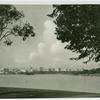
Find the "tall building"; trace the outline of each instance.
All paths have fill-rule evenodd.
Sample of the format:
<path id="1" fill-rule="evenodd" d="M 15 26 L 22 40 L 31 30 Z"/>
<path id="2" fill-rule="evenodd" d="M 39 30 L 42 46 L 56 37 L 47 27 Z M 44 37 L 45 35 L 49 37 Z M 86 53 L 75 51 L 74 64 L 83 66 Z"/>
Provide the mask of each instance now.
<path id="1" fill-rule="evenodd" d="M 61 68 L 58 68 L 58 71 L 61 72 L 62 71 Z"/>
<path id="2" fill-rule="evenodd" d="M 43 67 L 40 67 L 40 72 L 44 71 Z"/>

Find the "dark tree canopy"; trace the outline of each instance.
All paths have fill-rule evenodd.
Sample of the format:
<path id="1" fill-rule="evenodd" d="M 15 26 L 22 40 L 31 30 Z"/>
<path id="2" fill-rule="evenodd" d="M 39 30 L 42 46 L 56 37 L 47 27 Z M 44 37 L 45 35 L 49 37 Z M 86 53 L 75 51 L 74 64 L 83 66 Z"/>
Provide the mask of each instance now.
<path id="1" fill-rule="evenodd" d="M 98 5 L 53 5 L 53 12 L 49 15 L 48 16 L 53 18 L 54 19 L 54 23 L 57 25 L 55 34 L 57 35 L 57 39 L 67 43 L 65 48 L 66 48 L 74 52 L 76 52 L 80 54 L 77 58 L 70 58 L 73 59 L 79 60 L 79 59 L 87 57 L 88 59 L 88 60 L 84 62 L 86 63 L 91 60 L 95 60 L 93 61 L 98 62 L 100 61 L 100 6 Z"/>
<path id="2" fill-rule="evenodd" d="M 22 17 L 23 19 L 24 15 L 24 14 L 16 9 L 16 7 L 12 5 L 0 5 L 0 42 L 2 42 L 2 41 L 7 45 L 11 45 L 13 41 L 12 41 L 10 37 L 11 35 L 16 36 L 22 37 L 23 40 L 27 40 L 25 39 L 30 36 L 34 36 L 35 34 L 33 30 L 33 27 L 29 24 L 31 23 L 23 23 L 21 20 Z"/>

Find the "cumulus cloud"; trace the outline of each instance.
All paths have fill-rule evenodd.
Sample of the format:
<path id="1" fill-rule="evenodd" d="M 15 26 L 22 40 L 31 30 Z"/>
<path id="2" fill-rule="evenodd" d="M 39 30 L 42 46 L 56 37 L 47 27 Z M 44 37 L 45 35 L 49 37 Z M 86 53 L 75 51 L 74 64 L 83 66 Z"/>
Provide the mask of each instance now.
<path id="1" fill-rule="evenodd" d="M 59 41 L 57 41 L 51 45 L 50 49 L 51 53 L 56 54 L 63 52 L 64 52 L 64 48 L 65 44 L 63 44 Z"/>
<path id="2" fill-rule="evenodd" d="M 32 51 L 26 52 L 29 54 L 23 57 L 15 57 L 17 58 L 16 61 L 18 63 L 23 63 L 27 61 L 28 62 L 33 60 L 40 59 L 41 58 L 46 60 L 47 59 L 51 60 L 52 62 L 52 59 L 54 60 L 53 61 L 58 62 L 56 61 L 61 61 L 61 59 L 57 57 L 55 58 L 53 58 L 52 57 L 54 54 L 57 55 L 61 52 L 63 52 L 63 47 L 64 49 L 63 44 L 59 43 L 61 42 L 56 39 L 56 35 L 54 34 L 55 32 L 55 23 L 54 25 L 53 21 L 49 20 L 46 20 L 44 23 L 44 27 L 43 38 L 42 43 L 40 40 L 39 43 L 37 45 L 37 49 Z"/>
<path id="3" fill-rule="evenodd" d="M 55 33 L 55 29 L 56 25 L 52 22 L 54 21 L 48 20 L 47 19 L 44 23 L 44 27 L 43 38 L 45 43 L 49 45 L 48 49 L 49 48 L 48 52 L 49 51 L 54 54 L 56 54 L 62 52 L 63 52 L 64 48 L 64 45 L 66 44 L 63 44 L 59 41 L 56 39 L 56 35 L 53 33 Z"/>
<path id="4" fill-rule="evenodd" d="M 30 52 L 29 56 L 29 60 L 36 59 L 36 58 L 40 58 L 40 56 L 43 56 L 46 50 L 46 46 L 45 43 L 41 42 L 39 42 L 37 46 L 37 50 L 35 51 Z"/>
<path id="5" fill-rule="evenodd" d="M 38 53 L 34 52 L 31 52 L 29 55 L 29 59 L 31 60 L 36 58 L 37 56 L 38 58 Z"/>
<path id="6" fill-rule="evenodd" d="M 24 55 L 24 59 L 19 58 L 21 57 L 16 57 L 20 59 L 16 59 L 16 62 L 22 63 L 20 62 L 24 63 L 26 61 L 24 60 L 25 58 L 27 62 L 34 60 L 39 59 L 41 58 L 46 60 L 47 59 L 51 60 L 52 62 L 52 59 L 54 60 L 53 61 L 58 62 L 56 61 L 61 61 L 61 59 L 57 57 L 57 58 L 52 58 L 53 54 L 54 55 L 57 55 L 61 52 L 63 52 L 64 48 L 63 44 L 59 42 L 56 38 L 56 35 L 54 34 L 55 32 L 55 26 L 57 26 L 53 23 L 54 22 L 50 20 L 46 20 L 44 23 L 43 39 L 42 42 L 40 40 L 39 43 L 37 45 L 37 49 L 32 51 L 26 52 L 29 54 L 25 56 Z"/>
<path id="7" fill-rule="evenodd" d="M 40 55 L 44 54 L 46 46 L 45 43 L 41 42 L 38 44 L 38 52 Z"/>
<path id="8" fill-rule="evenodd" d="M 55 32 L 55 27 L 56 25 L 52 22 L 54 21 L 46 20 L 44 23 L 44 27 L 43 38 L 45 42 L 50 44 L 54 42 L 56 39 L 56 35 L 54 34 Z"/>
<path id="9" fill-rule="evenodd" d="M 52 61 L 59 62 L 62 60 L 60 58 L 56 57 L 52 59 L 54 60 Z"/>
<path id="10" fill-rule="evenodd" d="M 50 51 L 53 53 L 59 53 L 61 50 L 60 43 L 58 42 L 54 43 L 51 45 Z"/>

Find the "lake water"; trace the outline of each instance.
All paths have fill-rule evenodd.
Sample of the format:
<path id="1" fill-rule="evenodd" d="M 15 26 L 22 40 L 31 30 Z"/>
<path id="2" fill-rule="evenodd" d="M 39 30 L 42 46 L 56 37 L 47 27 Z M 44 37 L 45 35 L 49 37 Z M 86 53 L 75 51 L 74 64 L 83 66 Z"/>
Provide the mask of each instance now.
<path id="1" fill-rule="evenodd" d="M 92 76 L 79 76 L 67 75 L 63 75 L 57 74 L 59 75 L 54 74 L 56 75 L 0 75 L 0 87 L 17 87 L 28 88 L 43 89 L 59 90 L 72 91 L 76 91 L 87 92 L 96 93 L 100 93 L 100 77 Z"/>

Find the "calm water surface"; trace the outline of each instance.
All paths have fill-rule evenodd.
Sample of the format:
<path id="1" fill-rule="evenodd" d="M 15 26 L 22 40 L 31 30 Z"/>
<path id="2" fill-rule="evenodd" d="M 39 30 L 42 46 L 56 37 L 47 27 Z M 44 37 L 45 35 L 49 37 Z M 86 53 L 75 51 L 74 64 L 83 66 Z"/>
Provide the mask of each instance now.
<path id="1" fill-rule="evenodd" d="M 92 76 L 93 77 L 89 76 L 80 76 L 66 75 L 62 75 L 58 74 L 60 75 L 0 75 L 0 87 L 19 87 L 28 88 L 43 89 L 59 90 L 72 91 L 76 91 L 87 92 L 100 93 L 100 77 Z"/>

